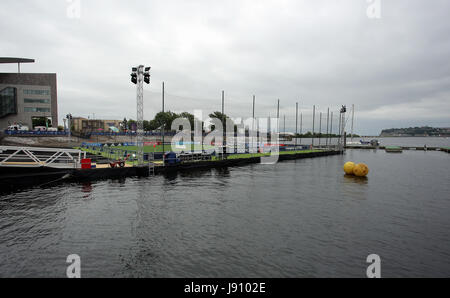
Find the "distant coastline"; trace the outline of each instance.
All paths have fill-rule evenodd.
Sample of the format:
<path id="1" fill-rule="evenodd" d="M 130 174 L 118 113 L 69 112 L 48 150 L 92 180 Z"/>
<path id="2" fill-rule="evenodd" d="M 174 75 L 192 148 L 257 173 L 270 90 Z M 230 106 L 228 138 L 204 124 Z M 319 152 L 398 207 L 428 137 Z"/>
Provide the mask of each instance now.
<path id="1" fill-rule="evenodd" d="M 377 135 L 373 136 L 360 136 L 352 138 L 355 140 L 366 139 L 371 139 L 390 138 L 431 138 L 429 139 L 436 138 L 440 138 L 442 139 L 449 138 L 450 136 L 442 135 L 444 136 L 384 136 Z M 350 139 L 350 136 L 347 136 L 347 139 Z"/>
<path id="2" fill-rule="evenodd" d="M 386 129 L 382 131 L 379 137 L 450 137 L 450 128 L 435 128 L 426 126 L 424 127 L 420 127 L 400 128 L 396 128 Z"/>

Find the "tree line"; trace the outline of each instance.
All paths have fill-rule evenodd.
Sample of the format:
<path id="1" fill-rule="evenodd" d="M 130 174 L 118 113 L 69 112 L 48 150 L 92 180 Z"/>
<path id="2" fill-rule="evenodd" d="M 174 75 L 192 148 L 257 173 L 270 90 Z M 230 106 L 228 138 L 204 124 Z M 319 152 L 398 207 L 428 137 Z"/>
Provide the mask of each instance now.
<path id="1" fill-rule="evenodd" d="M 170 132 L 173 121 L 179 118 L 184 118 L 189 120 L 192 129 L 194 128 L 194 124 L 195 116 L 189 112 L 176 113 L 170 111 L 166 112 L 160 112 L 156 114 L 153 120 L 144 120 L 143 125 L 145 131 L 152 131 L 159 130 L 163 128 Z M 136 126 L 137 122 L 132 119 L 127 119 L 125 118 L 122 122 L 122 130 L 134 130 Z M 231 119 L 227 115 L 220 112 L 214 112 L 209 115 L 210 118 L 215 118 L 220 119 L 223 125 L 225 125 L 227 119 Z"/>
<path id="2" fill-rule="evenodd" d="M 169 111 L 167 112 L 160 112 L 156 114 L 153 120 L 144 120 L 143 125 L 145 131 L 151 131 L 160 130 L 164 128 L 166 131 L 170 131 L 172 126 L 173 121 L 179 118 L 184 118 L 189 120 L 192 131 L 194 128 L 194 124 L 195 116 L 189 112 L 176 113 Z M 313 138 L 340 137 L 336 134 L 316 133 L 308 132 L 303 134 L 297 134 L 296 137 L 301 138 Z M 217 111 L 210 114 L 209 115 L 210 118 L 216 118 L 220 120 L 224 128 L 226 127 L 226 121 L 231 119 L 229 116 Z M 128 120 L 125 118 L 122 123 L 122 130 L 135 130 L 137 122 L 135 120 L 131 119 Z M 235 133 L 237 130 L 237 125 L 234 125 Z M 360 137 L 357 135 L 353 135 L 353 137 Z M 211 128 L 214 129 L 214 126 Z"/>

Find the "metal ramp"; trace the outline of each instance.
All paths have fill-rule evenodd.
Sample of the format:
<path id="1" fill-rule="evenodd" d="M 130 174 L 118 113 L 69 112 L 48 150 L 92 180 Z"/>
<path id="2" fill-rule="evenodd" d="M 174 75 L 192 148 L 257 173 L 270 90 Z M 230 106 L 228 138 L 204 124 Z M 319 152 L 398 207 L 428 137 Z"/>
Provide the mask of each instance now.
<path id="1" fill-rule="evenodd" d="M 0 167 L 45 167 L 66 169 L 67 168 L 80 168 L 82 159 L 86 158 L 86 152 L 79 150 L 71 149 L 49 148 L 26 147 L 8 146 L 0 146 Z"/>

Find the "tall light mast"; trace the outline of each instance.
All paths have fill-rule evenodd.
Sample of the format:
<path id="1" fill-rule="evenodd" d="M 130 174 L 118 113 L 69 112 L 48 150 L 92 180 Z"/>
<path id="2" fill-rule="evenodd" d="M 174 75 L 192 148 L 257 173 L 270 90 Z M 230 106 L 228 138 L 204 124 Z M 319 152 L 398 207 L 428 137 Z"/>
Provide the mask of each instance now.
<path id="1" fill-rule="evenodd" d="M 150 67 L 145 68 L 142 64 L 140 66 L 132 68 L 131 81 L 137 85 L 137 139 L 137 157 L 139 166 L 143 166 L 144 162 L 144 144 L 143 140 L 144 134 L 144 128 L 143 123 L 144 119 L 143 110 L 144 110 L 143 103 L 143 86 L 144 82 L 148 84 L 150 83 Z"/>

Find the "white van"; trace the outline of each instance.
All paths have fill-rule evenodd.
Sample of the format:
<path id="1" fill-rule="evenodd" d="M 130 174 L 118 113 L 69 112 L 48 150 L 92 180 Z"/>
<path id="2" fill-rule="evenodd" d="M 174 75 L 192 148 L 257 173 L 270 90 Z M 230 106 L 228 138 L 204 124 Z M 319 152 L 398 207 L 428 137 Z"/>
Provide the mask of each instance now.
<path id="1" fill-rule="evenodd" d="M 43 126 L 36 126 L 34 129 L 34 131 L 38 131 L 45 132 L 47 131 L 47 127 Z"/>
<path id="2" fill-rule="evenodd" d="M 14 125 L 8 126 L 7 130 L 12 131 L 29 131 L 29 127 L 28 126 L 24 126 L 19 124 Z"/>

